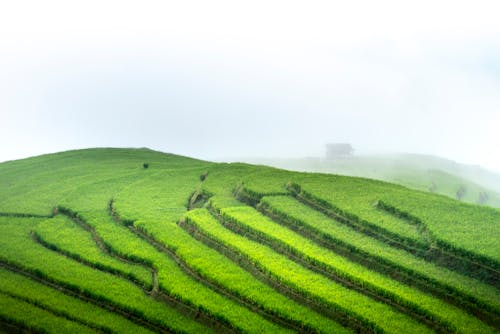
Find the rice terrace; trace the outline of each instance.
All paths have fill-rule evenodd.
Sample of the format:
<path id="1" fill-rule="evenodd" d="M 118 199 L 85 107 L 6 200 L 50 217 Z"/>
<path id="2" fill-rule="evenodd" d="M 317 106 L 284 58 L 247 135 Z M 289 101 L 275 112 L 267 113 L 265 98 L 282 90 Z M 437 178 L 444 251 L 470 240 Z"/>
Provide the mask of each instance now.
<path id="1" fill-rule="evenodd" d="M 500 329 L 500 213 L 498 209 L 460 202 L 440 195 L 417 191 L 382 181 L 335 175 L 293 172 L 262 166 L 239 163 L 215 163 L 144 149 L 123 149 L 104 148 L 69 151 L 0 163 L 0 331 L 38 333 L 457 333 L 498 333 Z"/>

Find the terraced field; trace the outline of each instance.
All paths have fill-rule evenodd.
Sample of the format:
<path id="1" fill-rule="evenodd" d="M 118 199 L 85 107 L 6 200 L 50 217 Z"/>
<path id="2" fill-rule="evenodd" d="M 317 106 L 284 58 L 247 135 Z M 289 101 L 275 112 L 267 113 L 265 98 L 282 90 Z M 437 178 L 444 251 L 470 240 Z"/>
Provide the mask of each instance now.
<path id="1" fill-rule="evenodd" d="M 91 149 L 58 153 L 0 164 L 0 332 L 69 333 L 279 333 L 296 332 L 319 333 L 493 333 L 500 332 L 500 210 L 462 203 L 442 196 L 420 192 L 380 181 L 332 175 L 298 173 L 244 164 L 218 164 L 142 149 Z"/>

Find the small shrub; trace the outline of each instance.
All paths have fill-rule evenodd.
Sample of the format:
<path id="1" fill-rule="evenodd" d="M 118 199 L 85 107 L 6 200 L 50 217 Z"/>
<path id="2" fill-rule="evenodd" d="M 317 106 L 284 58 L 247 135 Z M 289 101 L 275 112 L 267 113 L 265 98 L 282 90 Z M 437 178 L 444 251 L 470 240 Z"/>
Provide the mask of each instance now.
<path id="1" fill-rule="evenodd" d="M 146 169 L 149 167 L 149 163 L 143 163 L 143 168 Z"/>
<path id="2" fill-rule="evenodd" d="M 456 193 L 456 199 L 461 201 L 464 196 L 466 192 L 466 188 L 462 185 L 463 186 L 460 186 Z"/>

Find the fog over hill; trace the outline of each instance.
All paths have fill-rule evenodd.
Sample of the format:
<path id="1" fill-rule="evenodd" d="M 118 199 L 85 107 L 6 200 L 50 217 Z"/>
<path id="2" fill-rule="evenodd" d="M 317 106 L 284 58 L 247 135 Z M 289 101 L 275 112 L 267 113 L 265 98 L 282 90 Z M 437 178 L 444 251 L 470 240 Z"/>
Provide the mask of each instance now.
<path id="1" fill-rule="evenodd" d="M 244 157 L 228 159 L 234 161 L 241 161 L 272 166 L 296 171 L 319 172 L 373 178 L 401 184 L 411 188 L 438 193 L 459 199 L 468 202 L 500 207 L 500 174 L 486 169 L 479 166 L 462 164 L 440 157 L 427 155 L 403 153 L 378 153 L 355 153 L 337 157 L 330 157 L 324 156 L 296 158 L 272 158 Z"/>
<path id="2" fill-rule="evenodd" d="M 481 0 L 469 2 L 423 0 L 411 3 L 391 0 L 373 1 L 254 1 L 246 3 L 230 1 L 150 1 L 147 6 L 134 1 L 87 1 L 79 3 L 51 0 L 47 1 L 4 1 L 0 6 L 0 142 L 0 161 L 77 148 L 96 147 L 150 147 L 158 150 L 209 159 L 232 156 L 318 156 L 326 142 L 349 142 L 356 146 L 377 150 L 435 155 L 500 171 L 498 124 L 500 120 L 500 26 L 498 1 Z"/>
<path id="3" fill-rule="evenodd" d="M 24 0 L 0 2 L 0 331 L 26 333 L 224 333 L 233 334 L 344 333 L 430 334 L 435 333 L 500 333 L 500 132 L 500 1 L 294 0 L 215 1 L 123 0 Z"/>

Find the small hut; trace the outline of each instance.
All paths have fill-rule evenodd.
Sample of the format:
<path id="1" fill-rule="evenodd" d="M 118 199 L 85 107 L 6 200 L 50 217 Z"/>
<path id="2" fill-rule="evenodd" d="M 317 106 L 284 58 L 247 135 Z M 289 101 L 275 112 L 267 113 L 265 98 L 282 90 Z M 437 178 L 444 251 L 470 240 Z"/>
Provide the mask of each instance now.
<path id="1" fill-rule="evenodd" d="M 345 143 L 331 143 L 326 145 L 326 159 L 328 160 L 332 160 L 340 158 L 343 158 L 351 156 L 354 150 L 351 144 Z"/>

